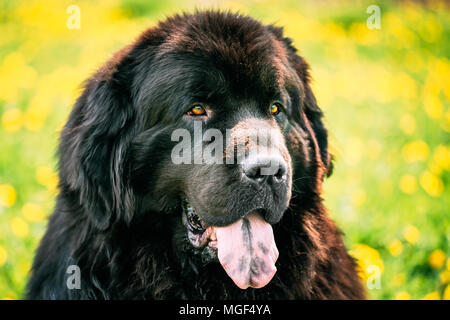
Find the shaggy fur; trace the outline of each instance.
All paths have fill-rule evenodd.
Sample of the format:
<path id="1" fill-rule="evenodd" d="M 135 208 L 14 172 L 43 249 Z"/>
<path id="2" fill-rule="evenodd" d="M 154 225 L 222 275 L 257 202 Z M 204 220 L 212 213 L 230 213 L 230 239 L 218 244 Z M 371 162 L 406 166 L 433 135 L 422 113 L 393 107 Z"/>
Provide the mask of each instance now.
<path id="1" fill-rule="evenodd" d="M 144 32 L 136 41 L 119 52 L 85 83 L 84 92 L 77 101 L 61 135 L 59 151 L 59 193 L 55 209 L 36 255 L 27 289 L 27 299 L 363 299 L 364 293 L 352 259 L 347 252 L 340 232 L 327 216 L 320 194 L 324 177 L 331 174 L 332 167 L 322 115 L 309 85 L 308 65 L 297 53 L 289 38 L 284 37 L 281 28 L 263 25 L 253 19 L 236 14 L 215 12 L 200 12 L 193 14 L 177 15 Z M 200 174 L 190 167 L 180 170 L 170 162 L 170 153 L 174 143 L 170 139 L 170 132 L 181 127 L 192 129 L 185 115 L 186 107 L 200 100 L 216 106 L 210 127 L 231 128 L 240 120 L 253 116 L 265 120 L 282 132 L 292 164 L 292 195 L 288 206 L 273 225 L 275 240 L 280 252 L 275 277 L 263 288 L 242 290 L 235 286 L 217 261 L 207 261 L 186 242 L 186 231 L 181 223 L 180 201 L 179 194 L 183 193 L 195 198 L 195 188 L 202 188 L 210 200 L 242 205 L 245 201 L 237 196 L 240 185 L 229 187 L 220 181 L 239 168 L 213 168 L 214 175 Z M 69 275 L 65 272 L 70 264 L 81 267 L 81 289 L 67 289 L 66 282 Z M 261 109 L 261 105 L 268 106 L 275 95 L 284 102 L 285 108 L 275 120 Z M 240 195 L 251 189 L 242 187 Z M 279 209 L 279 203 L 268 203 Z"/>

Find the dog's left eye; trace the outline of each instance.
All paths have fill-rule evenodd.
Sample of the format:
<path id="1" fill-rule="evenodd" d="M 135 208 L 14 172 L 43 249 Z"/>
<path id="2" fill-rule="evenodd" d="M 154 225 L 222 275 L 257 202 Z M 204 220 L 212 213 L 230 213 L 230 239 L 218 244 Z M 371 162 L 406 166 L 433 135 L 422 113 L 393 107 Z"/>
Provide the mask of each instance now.
<path id="1" fill-rule="evenodd" d="M 204 107 L 200 105 L 195 105 L 186 113 L 189 115 L 194 116 L 198 116 L 205 115 L 206 113 L 206 111 Z"/>
<path id="2" fill-rule="evenodd" d="M 271 105 L 270 110 L 270 111 L 272 115 L 276 115 L 279 114 L 280 110 L 280 105 L 277 103 L 275 103 Z"/>

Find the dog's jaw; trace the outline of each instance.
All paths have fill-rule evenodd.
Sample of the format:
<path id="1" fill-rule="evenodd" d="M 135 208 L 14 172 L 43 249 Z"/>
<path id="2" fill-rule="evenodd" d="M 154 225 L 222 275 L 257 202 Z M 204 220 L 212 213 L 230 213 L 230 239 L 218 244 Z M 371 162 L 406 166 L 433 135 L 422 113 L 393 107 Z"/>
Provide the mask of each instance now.
<path id="1" fill-rule="evenodd" d="M 253 211 L 247 214 L 233 223 L 226 226 L 209 226 L 198 216 L 190 205 L 188 201 L 183 201 L 182 204 L 183 211 L 182 216 L 182 221 L 187 233 L 187 238 L 193 247 L 200 250 L 208 246 L 212 251 L 228 275 L 239 288 L 246 289 L 249 287 L 256 288 L 264 287 L 272 278 L 276 272 L 275 263 L 278 257 L 278 250 L 276 246 L 271 225 L 263 219 L 259 212 Z"/>

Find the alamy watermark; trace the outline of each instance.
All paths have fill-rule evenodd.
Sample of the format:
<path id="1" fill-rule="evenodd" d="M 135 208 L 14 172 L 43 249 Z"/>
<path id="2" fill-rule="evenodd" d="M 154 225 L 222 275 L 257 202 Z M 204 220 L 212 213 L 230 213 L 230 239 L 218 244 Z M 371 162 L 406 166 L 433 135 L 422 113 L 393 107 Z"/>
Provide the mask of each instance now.
<path id="1" fill-rule="evenodd" d="M 377 5 L 371 5 L 367 7 L 366 12 L 367 13 L 371 15 L 368 17 L 366 22 L 367 28 L 373 30 L 373 29 L 377 29 L 377 30 L 381 29 L 381 10 L 379 6 Z"/>
<path id="2" fill-rule="evenodd" d="M 69 30 L 80 29 L 81 27 L 81 10 L 79 6 L 77 5 L 71 5 L 67 7 L 66 12 L 66 13 L 70 15 L 67 19 L 66 24 L 66 25 Z"/>
<path id="3" fill-rule="evenodd" d="M 240 129 L 237 134 L 231 129 L 226 129 L 225 137 L 220 130 L 213 128 L 208 129 L 203 132 L 201 121 L 194 121 L 194 132 L 192 137 L 190 130 L 180 128 L 173 131 L 171 137 L 171 141 L 179 142 L 173 147 L 171 154 L 171 159 L 174 164 L 236 164 L 250 163 L 257 160 L 261 167 L 260 175 L 272 175 L 278 171 L 280 158 L 267 156 L 277 147 L 279 130 L 262 128 L 254 129 Z"/>
<path id="4" fill-rule="evenodd" d="M 70 265 L 66 270 L 66 274 L 70 274 L 69 275 L 66 281 L 66 285 L 69 290 L 77 289 L 81 289 L 81 271 L 78 265 Z"/>
<path id="5" fill-rule="evenodd" d="M 368 265 L 365 271 L 369 276 L 368 277 L 366 281 L 366 285 L 369 290 L 375 290 L 373 289 L 380 290 L 381 288 L 381 270 L 379 266 L 375 265 Z"/>

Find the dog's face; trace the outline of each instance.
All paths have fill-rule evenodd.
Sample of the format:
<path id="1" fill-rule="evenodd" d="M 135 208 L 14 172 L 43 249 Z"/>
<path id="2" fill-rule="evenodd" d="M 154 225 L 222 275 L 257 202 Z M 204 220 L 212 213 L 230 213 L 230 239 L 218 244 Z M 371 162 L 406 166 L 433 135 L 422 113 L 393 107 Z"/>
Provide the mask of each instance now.
<path id="1" fill-rule="evenodd" d="M 116 184 L 112 191 L 112 202 L 126 209 L 131 205 L 138 216 L 165 212 L 175 218 L 173 225 L 168 228 L 172 234 L 173 246 L 178 255 L 193 255 L 205 264 L 218 260 L 238 287 L 262 287 L 272 278 L 278 253 L 271 225 L 279 223 L 288 208 L 293 195 L 298 199 L 316 194 L 320 181 L 329 170 L 330 158 L 327 150 L 326 133 L 321 121 L 321 113 L 316 104 L 308 83 L 307 65 L 295 52 L 288 39 L 281 36 L 281 29 L 264 26 L 249 18 L 228 14 L 204 13 L 190 16 L 176 17 L 145 33 L 136 43 L 119 54 L 118 61 L 101 72 L 100 77 L 114 77 L 114 95 L 121 95 L 127 109 L 118 105 L 115 114 L 111 112 L 119 131 L 126 131 L 126 140 L 112 149 L 120 154 L 110 163 Z M 128 212 L 128 221 L 135 219 Z"/>

